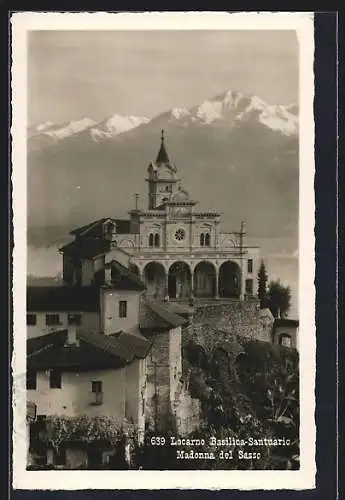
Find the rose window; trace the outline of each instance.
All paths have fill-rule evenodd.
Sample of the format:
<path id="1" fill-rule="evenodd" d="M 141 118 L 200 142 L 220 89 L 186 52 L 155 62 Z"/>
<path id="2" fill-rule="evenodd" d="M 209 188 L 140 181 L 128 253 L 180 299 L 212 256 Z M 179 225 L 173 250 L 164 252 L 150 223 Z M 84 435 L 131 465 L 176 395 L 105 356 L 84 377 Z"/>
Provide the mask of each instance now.
<path id="1" fill-rule="evenodd" d="M 184 240 L 185 236 L 185 231 L 182 229 L 178 229 L 175 234 L 175 237 L 177 241 L 181 241 Z"/>

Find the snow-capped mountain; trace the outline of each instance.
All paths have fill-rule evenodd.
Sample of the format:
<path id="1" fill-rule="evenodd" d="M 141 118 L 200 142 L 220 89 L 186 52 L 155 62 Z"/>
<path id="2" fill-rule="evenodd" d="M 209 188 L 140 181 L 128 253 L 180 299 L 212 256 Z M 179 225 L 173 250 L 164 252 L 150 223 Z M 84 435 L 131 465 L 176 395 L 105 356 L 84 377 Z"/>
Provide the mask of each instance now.
<path id="1" fill-rule="evenodd" d="M 117 135 L 128 131 L 141 125 L 149 122 L 149 119 L 145 117 L 125 116 L 114 114 L 114 115 L 93 127 L 90 130 L 91 137 L 96 141 L 117 136 Z"/>
<path id="2" fill-rule="evenodd" d="M 229 90 L 209 100 L 206 100 L 199 105 L 189 109 L 176 108 L 171 111 L 171 120 L 187 120 L 196 123 L 208 125 L 218 120 L 226 121 L 233 126 L 239 126 L 242 122 L 256 121 L 273 130 L 279 131 L 285 135 L 296 135 L 298 131 L 298 123 L 297 108 L 295 104 L 287 105 L 269 105 L 257 96 L 247 96 L 239 92 Z"/>
<path id="3" fill-rule="evenodd" d="M 169 112 L 152 119 L 146 117 L 128 116 L 122 116 L 116 113 L 98 123 L 88 117 L 62 124 L 57 124 L 50 121 L 43 123 L 29 129 L 28 135 L 32 148 L 46 147 L 55 142 L 80 134 L 89 135 L 92 140 L 97 142 L 117 137 L 119 135 L 134 129 L 142 125 L 146 125 L 168 115 L 170 122 L 180 125 L 184 128 L 193 125 L 202 126 L 226 122 L 228 128 L 234 128 L 246 123 L 258 124 L 288 136 L 295 136 L 298 132 L 298 108 L 297 104 L 283 105 L 270 105 L 257 96 L 248 96 L 236 91 L 229 90 L 217 96 L 190 108 L 174 108 Z"/>
<path id="4" fill-rule="evenodd" d="M 35 126 L 29 127 L 28 131 L 29 149 L 35 150 L 48 147 L 62 140 L 73 137 L 87 134 L 93 141 L 97 142 L 106 139 L 113 138 L 120 134 L 128 131 L 141 125 L 149 122 L 149 119 L 145 117 L 125 116 L 115 114 L 99 123 L 89 118 L 84 118 L 60 124 L 49 121 Z"/>
<path id="5" fill-rule="evenodd" d="M 69 137 L 79 133 L 91 127 L 97 123 L 88 118 L 83 118 L 78 120 L 68 122 L 68 123 L 59 124 L 49 121 L 29 128 L 29 137 L 36 137 L 40 135 L 45 136 L 57 140 L 65 139 Z"/>
<path id="6" fill-rule="evenodd" d="M 38 125 L 33 129 L 37 132 L 42 132 L 53 127 L 54 127 L 55 124 L 53 122 L 49 121 L 46 122 Z"/>
<path id="7" fill-rule="evenodd" d="M 95 125 L 94 121 L 88 118 L 82 118 L 82 119 L 74 121 L 69 122 L 66 126 L 62 126 L 61 128 L 56 128 L 52 129 L 51 127 L 44 129 L 43 133 L 55 139 L 61 140 L 71 136 L 79 133 Z"/>
<path id="8" fill-rule="evenodd" d="M 125 216 L 133 201 L 133 193 L 140 193 L 140 207 L 146 207 L 146 189 L 145 180 L 147 164 L 155 160 L 159 146 L 161 129 L 165 130 L 167 149 L 171 159 L 176 165 L 184 185 L 201 207 L 221 210 L 228 230 L 236 228 L 242 219 L 246 221 L 249 232 L 258 228 L 276 236 L 298 227 L 298 108 L 296 104 L 272 105 L 255 96 L 248 96 L 230 90 L 190 108 L 174 108 L 153 118 L 113 115 L 98 123 L 88 118 L 60 125 L 48 122 L 28 130 L 28 227 L 60 226 L 67 232 L 71 227 L 81 225 L 106 214 Z"/>

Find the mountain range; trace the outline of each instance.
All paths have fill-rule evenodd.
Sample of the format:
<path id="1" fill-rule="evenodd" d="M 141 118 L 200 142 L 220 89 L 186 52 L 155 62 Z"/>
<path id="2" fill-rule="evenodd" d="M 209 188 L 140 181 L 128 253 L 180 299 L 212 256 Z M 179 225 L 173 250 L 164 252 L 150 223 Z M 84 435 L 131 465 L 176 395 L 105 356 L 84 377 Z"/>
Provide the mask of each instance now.
<path id="1" fill-rule="evenodd" d="M 241 220 L 245 220 L 249 234 L 265 237 L 297 237 L 298 215 L 298 105 L 271 105 L 256 97 L 229 90 L 192 107 L 172 109 L 153 118 L 112 115 L 99 122 L 86 117 L 67 123 L 54 123 L 50 121 L 28 128 L 28 236 L 42 232 L 48 246 L 59 232 L 67 234 L 72 228 L 104 216 L 124 217 L 129 209 L 134 207 L 134 194 L 139 193 L 139 208 L 146 208 L 147 202 L 145 180 L 147 167 L 157 154 L 161 129 L 165 130 L 167 152 L 176 165 L 183 184 L 193 199 L 200 200 L 199 208 L 219 209 L 223 214 L 224 229 L 233 230 L 238 228 Z"/>

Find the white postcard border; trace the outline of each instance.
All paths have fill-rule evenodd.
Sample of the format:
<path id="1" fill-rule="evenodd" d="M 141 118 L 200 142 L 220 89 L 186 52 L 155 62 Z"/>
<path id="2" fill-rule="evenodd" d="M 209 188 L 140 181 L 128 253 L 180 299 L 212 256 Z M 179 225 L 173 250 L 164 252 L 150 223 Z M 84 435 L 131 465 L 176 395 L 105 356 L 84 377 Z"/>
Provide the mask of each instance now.
<path id="1" fill-rule="evenodd" d="M 315 298 L 314 277 L 315 259 L 314 248 L 315 244 L 314 155 L 314 126 L 313 113 L 314 81 L 313 66 L 314 56 L 313 13 L 243 13 L 189 12 L 129 14 L 93 13 L 40 13 L 24 12 L 12 14 L 12 162 L 14 246 L 13 257 L 13 308 L 14 352 L 12 362 L 14 386 L 13 393 L 13 487 L 21 489 L 73 490 L 98 489 L 220 489 L 310 489 L 315 487 L 315 381 Z M 255 30 L 296 30 L 299 42 L 300 164 L 299 201 L 299 304 L 300 326 L 299 333 L 300 371 L 300 461 L 301 467 L 299 471 L 195 471 L 26 471 L 27 438 L 26 433 L 26 385 L 25 381 L 26 347 L 26 225 L 27 184 L 26 177 L 27 74 L 27 32 L 31 30 L 139 30 L 163 29 L 174 30 Z"/>

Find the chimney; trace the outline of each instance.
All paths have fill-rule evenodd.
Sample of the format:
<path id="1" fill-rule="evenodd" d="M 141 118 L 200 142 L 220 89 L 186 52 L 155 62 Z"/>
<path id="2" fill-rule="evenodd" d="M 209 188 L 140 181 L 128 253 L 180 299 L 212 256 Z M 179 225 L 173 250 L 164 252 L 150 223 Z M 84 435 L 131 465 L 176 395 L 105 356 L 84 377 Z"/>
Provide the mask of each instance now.
<path id="1" fill-rule="evenodd" d="M 67 343 L 68 346 L 74 345 L 78 345 L 77 334 L 77 328 L 76 324 L 70 324 L 69 326 L 68 324 Z"/>
<path id="2" fill-rule="evenodd" d="M 105 283 L 110 284 L 112 283 L 112 266 L 110 262 L 105 268 Z"/>

